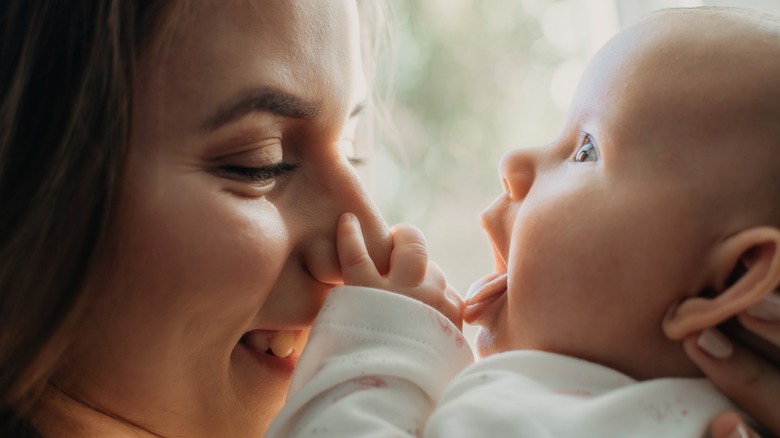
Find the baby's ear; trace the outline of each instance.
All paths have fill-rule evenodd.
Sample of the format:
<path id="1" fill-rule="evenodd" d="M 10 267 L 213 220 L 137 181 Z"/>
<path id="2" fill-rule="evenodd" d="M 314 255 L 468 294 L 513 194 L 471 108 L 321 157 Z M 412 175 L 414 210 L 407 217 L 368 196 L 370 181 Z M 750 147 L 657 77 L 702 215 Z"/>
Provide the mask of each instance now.
<path id="1" fill-rule="evenodd" d="M 780 283 L 780 230 L 767 226 L 761 226 L 744 230 L 726 239 L 715 248 L 710 259 L 709 275 L 716 293 L 692 296 L 674 304 L 669 310 L 663 322 L 663 329 L 666 336 L 673 340 L 680 340 L 692 334 L 715 326 L 744 311 L 776 289 Z"/>

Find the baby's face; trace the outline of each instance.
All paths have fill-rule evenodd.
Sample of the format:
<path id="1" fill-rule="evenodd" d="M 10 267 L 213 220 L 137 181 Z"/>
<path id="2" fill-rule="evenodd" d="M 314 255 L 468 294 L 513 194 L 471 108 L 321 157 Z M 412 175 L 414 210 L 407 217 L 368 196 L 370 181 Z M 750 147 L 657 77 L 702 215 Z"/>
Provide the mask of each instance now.
<path id="1" fill-rule="evenodd" d="M 540 148 L 514 150 L 505 155 L 498 168 L 505 190 L 482 215 L 482 223 L 494 247 L 497 272 L 480 281 L 464 318 L 481 326 L 476 345 L 481 355 L 516 349 L 538 349 L 572 355 L 609 365 L 636 378 L 698 374 L 677 343 L 664 338 L 661 323 L 671 305 L 706 288 L 712 280 L 704 267 L 714 244 L 738 226 L 722 218 L 721 209 L 739 208 L 750 187 L 760 184 L 755 167 L 769 149 L 768 130 L 778 139 L 778 133 L 759 101 L 766 95 L 766 82 L 755 62 L 766 62 L 747 49 L 731 50 L 722 40 L 704 36 L 713 24 L 697 24 L 701 19 L 665 14 L 623 31 L 597 54 L 583 77 L 562 132 L 553 142 Z"/>

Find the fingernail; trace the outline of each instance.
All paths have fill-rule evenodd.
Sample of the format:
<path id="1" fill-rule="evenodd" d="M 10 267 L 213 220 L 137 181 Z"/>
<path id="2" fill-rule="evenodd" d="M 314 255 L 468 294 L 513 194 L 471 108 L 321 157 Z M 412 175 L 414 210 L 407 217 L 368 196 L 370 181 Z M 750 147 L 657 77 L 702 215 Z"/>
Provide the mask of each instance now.
<path id="1" fill-rule="evenodd" d="M 780 296 L 774 292 L 766 296 L 759 302 L 747 310 L 747 313 L 751 316 L 765 321 L 772 322 L 780 321 Z"/>
<path id="2" fill-rule="evenodd" d="M 731 342 L 721 333 L 714 329 L 705 329 L 699 336 L 697 340 L 697 345 L 711 356 L 718 359 L 726 359 L 731 356 L 733 349 Z"/>
<path id="3" fill-rule="evenodd" d="M 738 423 L 736 427 L 732 433 L 730 434 L 730 438 L 749 438 L 749 435 L 745 427 L 742 423 Z"/>
<path id="4" fill-rule="evenodd" d="M 348 213 L 343 213 L 340 218 L 341 222 L 346 223 L 352 222 L 355 220 L 355 216 L 353 213 L 347 212 Z"/>

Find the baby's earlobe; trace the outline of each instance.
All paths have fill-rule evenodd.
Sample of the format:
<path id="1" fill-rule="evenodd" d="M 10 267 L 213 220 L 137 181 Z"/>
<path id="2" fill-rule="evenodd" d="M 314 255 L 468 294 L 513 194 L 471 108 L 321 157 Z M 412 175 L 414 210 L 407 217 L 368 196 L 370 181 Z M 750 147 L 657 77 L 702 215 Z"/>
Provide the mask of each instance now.
<path id="1" fill-rule="evenodd" d="M 698 295 L 684 298 L 680 301 L 673 304 L 665 316 L 662 324 L 665 335 L 672 340 L 680 340 L 686 337 L 709 328 L 713 328 L 735 317 L 760 301 L 768 294 L 773 293 L 780 281 L 780 230 L 773 227 L 762 226 L 744 230 L 727 238 L 714 249 L 711 266 L 711 280 L 715 285 L 703 289 Z"/>
<path id="2" fill-rule="evenodd" d="M 713 299 L 708 297 L 692 296 L 676 303 L 669 308 L 662 323 L 662 328 L 666 337 L 672 340 L 679 341 L 695 333 L 716 325 L 710 323 L 712 313 L 715 308 Z"/>

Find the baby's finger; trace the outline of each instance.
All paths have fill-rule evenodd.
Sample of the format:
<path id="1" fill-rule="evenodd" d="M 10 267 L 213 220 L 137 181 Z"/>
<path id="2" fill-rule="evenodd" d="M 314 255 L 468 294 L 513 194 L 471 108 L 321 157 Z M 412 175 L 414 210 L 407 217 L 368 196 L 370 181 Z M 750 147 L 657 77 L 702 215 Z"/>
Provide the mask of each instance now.
<path id="1" fill-rule="evenodd" d="M 445 295 L 452 309 L 452 313 L 448 316 L 451 321 L 457 326 L 459 330 L 462 330 L 463 318 L 463 313 L 464 303 L 462 297 L 452 285 L 448 284 L 445 291 Z"/>
<path id="2" fill-rule="evenodd" d="M 462 329 L 463 300 L 456 290 L 447 281 L 443 272 L 435 262 L 429 260 L 426 274 L 423 283 L 418 287 L 412 288 L 415 292 L 407 294 L 411 297 L 415 298 L 423 302 L 436 309 L 457 326 L 459 330 Z"/>
<path id="3" fill-rule="evenodd" d="M 392 284 L 404 286 L 415 286 L 420 284 L 423 280 L 426 273 L 428 262 L 428 255 L 424 236 L 420 230 L 413 226 L 405 224 L 400 224 L 392 227 L 393 243 L 393 249 L 390 260 L 390 270 L 388 274 L 388 278 Z"/>
<path id="4" fill-rule="evenodd" d="M 340 218 L 337 229 L 337 251 L 341 267 L 344 283 L 348 285 L 367 286 L 376 287 L 381 278 L 373 262 L 368 254 L 359 221 L 355 215 L 351 213 L 344 213 Z"/>

